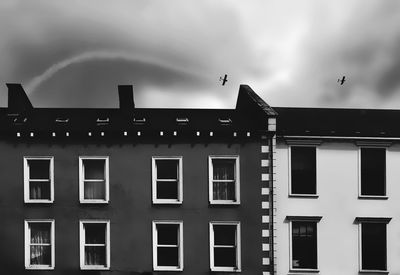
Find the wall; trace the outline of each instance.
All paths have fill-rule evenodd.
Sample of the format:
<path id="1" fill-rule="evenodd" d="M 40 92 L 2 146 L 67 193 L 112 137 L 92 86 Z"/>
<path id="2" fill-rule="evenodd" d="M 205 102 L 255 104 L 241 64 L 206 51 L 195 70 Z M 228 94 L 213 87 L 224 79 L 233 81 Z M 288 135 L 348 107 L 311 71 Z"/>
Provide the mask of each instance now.
<path id="1" fill-rule="evenodd" d="M 184 271 L 175 274 L 209 274 L 209 221 L 228 221 L 232 220 L 241 222 L 242 258 L 242 274 L 262 274 L 261 217 L 262 216 L 260 188 L 261 184 L 261 167 L 260 140 L 248 140 L 231 143 L 157 143 L 147 144 L 109 143 L 78 143 L 65 141 L 61 143 L 32 141 L 24 142 L 0 141 L 0 168 L 2 192 L 0 194 L 0 214 L 2 218 L 0 229 L 1 243 L 0 248 L 1 270 L 7 274 L 140 274 L 152 271 L 152 241 L 151 226 L 153 220 L 183 220 L 184 236 Z M 104 272 L 79 271 L 79 219 L 111 219 L 111 270 Z M 241 191 L 241 206 L 208 206 L 208 155 L 240 155 Z M 55 219 L 56 239 L 55 271 L 24 271 L 24 219 L 48 218 Z M 179 206 L 151 205 L 151 156 L 183 156 L 183 204 Z M 23 204 L 23 156 L 54 156 L 55 178 L 55 200 L 53 204 L 39 205 Z M 79 205 L 78 157 L 83 155 L 88 156 L 109 156 L 110 176 L 110 202 L 106 205 Z M 171 275 L 176 272 L 166 272 Z"/>
<path id="2" fill-rule="evenodd" d="M 393 217 L 387 227 L 388 271 L 392 274 L 400 274 L 400 263 L 399 259 L 400 251 L 400 187 L 399 183 L 400 175 L 400 145 L 393 145 L 387 149 L 386 155 L 387 171 L 387 200 L 358 199 L 358 147 L 352 142 L 323 142 L 317 149 L 317 182 L 318 198 L 289 198 L 288 146 L 281 142 L 277 144 L 275 185 L 277 197 L 275 199 L 276 215 L 276 236 L 275 244 L 277 263 L 277 274 L 289 274 L 289 224 L 284 220 L 287 215 L 300 216 L 323 216 L 318 225 L 318 262 L 320 273 L 326 275 L 349 274 L 359 274 L 359 256 L 358 225 L 353 222 L 356 217 Z"/>

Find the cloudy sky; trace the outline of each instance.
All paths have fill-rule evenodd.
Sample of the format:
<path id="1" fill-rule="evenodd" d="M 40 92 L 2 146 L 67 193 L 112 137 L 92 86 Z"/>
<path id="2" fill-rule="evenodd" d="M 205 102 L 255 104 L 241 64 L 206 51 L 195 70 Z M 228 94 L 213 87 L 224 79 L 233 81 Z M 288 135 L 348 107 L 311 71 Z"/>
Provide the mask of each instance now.
<path id="1" fill-rule="evenodd" d="M 7 91 L 5 83 L 12 82 L 22 83 L 35 107 L 118 107 L 117 84 L 134 84 L 135 102 L 138 107 L 167 107 L 234 108 L 239 84 L 248 84 L 272 106 L 313 106 L 383 108 L 400 108 L 400 0 L 245 0 L 148 0 L 144 1 L 124 0 L 38 0 L 32 1 L 0 0 L 0 106 L 7 106 Z M 223 87 L 218 80 L 224 73 L 228 74 L 228 83 Z M 348 80 L 342 87 L 337 82 L 344 74 Z"/>

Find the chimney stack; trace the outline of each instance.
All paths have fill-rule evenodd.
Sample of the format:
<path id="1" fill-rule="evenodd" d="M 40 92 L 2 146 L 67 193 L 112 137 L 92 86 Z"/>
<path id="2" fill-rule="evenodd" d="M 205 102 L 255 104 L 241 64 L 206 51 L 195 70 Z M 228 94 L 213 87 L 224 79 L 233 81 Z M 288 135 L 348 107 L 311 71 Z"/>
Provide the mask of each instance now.
<path id="1" fill-rule="evenodd" d="M 10 113 L 15 113 L 17 114 L 26 113 L 32 110 L 34 108 L 33 107 L 28 97 L 21 84 L 15 83 L 6 83 L 6 84 L 8 88 L 8 109 Z"/>
<path id="2" fill-rule="evenodd" d="M 135 107 L 133 93 L 133 86 L 131 85 L 118 85 L 119 99 L 119 105 L 121 110 L 128 113 L 133 111 Z"/>

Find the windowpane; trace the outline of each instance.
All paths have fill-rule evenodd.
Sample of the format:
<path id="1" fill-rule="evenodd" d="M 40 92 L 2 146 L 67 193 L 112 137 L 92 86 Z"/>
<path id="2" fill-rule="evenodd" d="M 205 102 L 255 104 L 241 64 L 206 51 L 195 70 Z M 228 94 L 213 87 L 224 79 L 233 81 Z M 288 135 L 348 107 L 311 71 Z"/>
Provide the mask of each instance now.
<path id="1" fill-rule="evenodd" d="M 84 199 L 105 199 L 105 182 L 103 181 L 85 181 L 84 184 Z"/>
<path id="2" fill-rule="evenodd" d="M 178 165 L 179 161 L 175 159 L 171 159 L 173 160 L 156 160 L 157 172 L 157 179 L 178 179 Z"/>
<path id="3" fill-rule="evenodd" d="M 214 250 L 214 266 L 229 267 L 235 267 L 236 265 L 236 247 L 228 248 L 215 247 Z"/>
<path id="4" fill-rule="evenodd" d="M 157 181 L 157 199 L 178 199 L 178 182 L 176 181 Z"/>
<path id="5" fill-rule="evenodd" d="M 235 180 L 235 175 L 234 177 L 235 169 L 235 159 L 214 159 L 212 160 L 213 166 L 213 179 L 216 180 Z"/>
<path id="6" fill-rule="evenodd" d="M 316 147 L 291 147 L 291 190 L 292 194 L 316 194 Z"/>
<path id="7" fill-rule="evenodd" d="M 382 223 L 364 223 L 361 225 L 362 251 L 362 270 L 386 270 L 386 235 L 386 224 Z"/>
<path id="8" fill-rule="evenodd" d="M 37 160 L 28 160 L 29 172 L 29 178 L 32 179 L 48 179 L 50 178 L 49 174 L 50 174 L 49 168 L 50 170 L 50 161 L 49 159 Z"/>
<path id="9" fill-rule="evenodd" d="M 235 182 L 213 182 L 213 199 L 216 200 L 235 200 Z"/>
<path id="10" fill-rule="evenodd" d="M 88 223 L 84 225 L 85 227 L 85 243 L 88 244 L 105 244 L 106 223 L 97 223 L 99 224 L 92 223 Z"/>
<path id="11" fill-rule="evenodd" d="M 86 246 L 85 249 L 85 265 L 100 265 L 105 266 L 106 264 L 106 259 L 105 261 L 106 255 L 106 247 L 104 246 Z"/>
<path id="12" fill-rule="evenodd" d="M 31 240 L 31 244 L 50 244 L 51 242 L 51 223 L 30 223 L 30 227 L 31 237 L 30 235 Z"/>
<path id="13" fill-rule="evenodd" d="M 177 247 L 158 247 L 157 250 L 158 255 L 157 260 L 157 265 L 160 266 L 179 266 L 179 248 Z"/>
<path id="14" fill-rule="evenodd" d="M 177 224 L 159 224 L 157 225 L 158 243 L 160 245 L 178 245 L 178 233 L 179 225 Z"/>
<path id="15" fill-rule="evenodd" d="M 43 199 L 50 200 L 51 195 L 50 190 L 50 182 L 48 181 L 30 181 L 29 184 L 29 199 Z"/>
<path id="16" fill-rule="evenodd" d="M 217 245 L 233 245 L 233 247 L 236 243 L 236 225 L 214 225 L 214 244 Z"/>
<path id="17" fill-rule="evenodd" d="M 315 222 L 293 221 L 292 224 L 292 268 L 302 268 L 317 269 L 317 226 Z"/>
<path id="18" fill-rule="evenodd" d="M 46 265 L 50 266 L 51 264 L 51 246 L 49 245 L 45 246 L 41 245 L 31 245 L 30 248 L 30 265 Z"/>
<path id="19" fill-rule="evenodd" d="M 361 195 L 374 195 L 381 196 L 385 195 L 385 156 L 386 152 L 385 148 L 361 148 Z"/>
<path id="20" fill-rule="evenodd" d="M 105 160 L 103 159 L 84 159 L 83 162 L 85 179 L 97 179 L 104 180 L 105 178 L 104 174 L 105 166 Z"/>

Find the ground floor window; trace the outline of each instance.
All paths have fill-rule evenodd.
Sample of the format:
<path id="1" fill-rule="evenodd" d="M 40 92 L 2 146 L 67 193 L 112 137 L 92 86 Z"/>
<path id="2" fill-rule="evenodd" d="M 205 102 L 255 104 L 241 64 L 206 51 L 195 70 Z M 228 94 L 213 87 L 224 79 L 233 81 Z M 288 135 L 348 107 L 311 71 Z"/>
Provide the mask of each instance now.
<path id="1" fill-rule="evenodd" d="M 25 220 L 25 265 L 26 269 L 54 269 L 55 257 L 55 249 L 54 245 L 55 239 L 54 220 Z"/>

